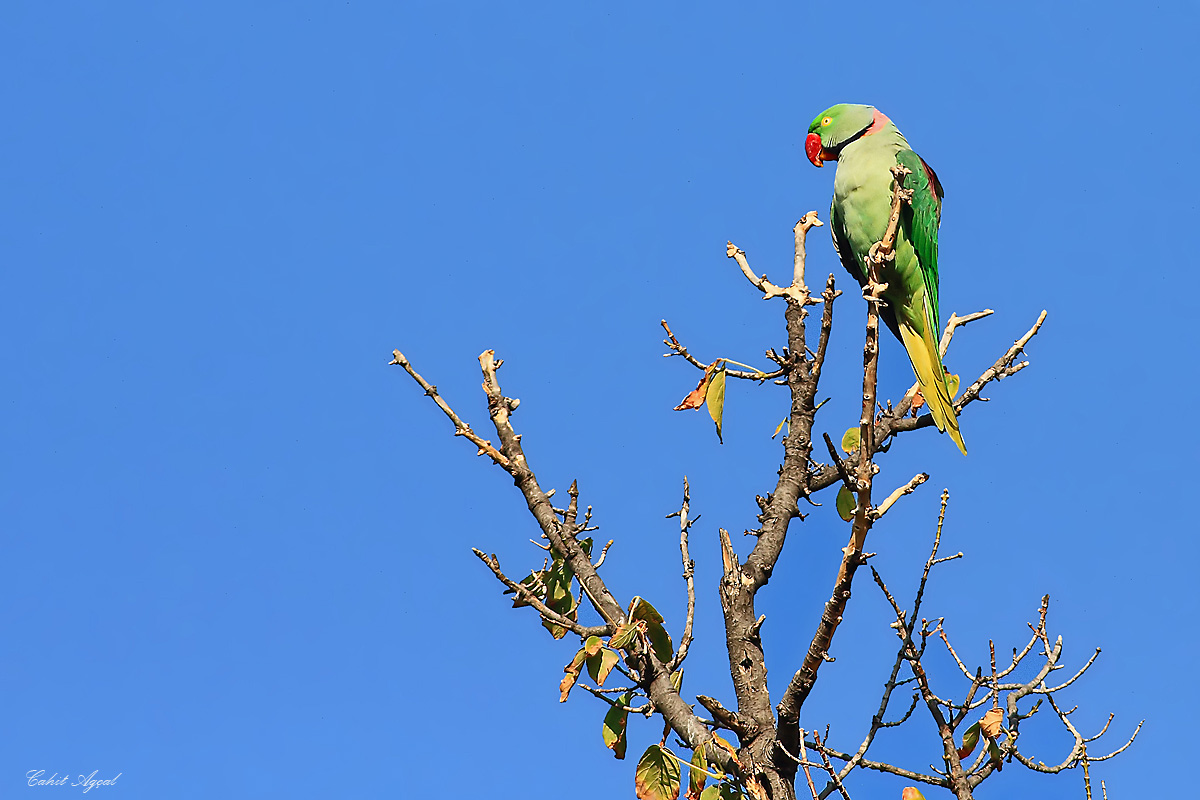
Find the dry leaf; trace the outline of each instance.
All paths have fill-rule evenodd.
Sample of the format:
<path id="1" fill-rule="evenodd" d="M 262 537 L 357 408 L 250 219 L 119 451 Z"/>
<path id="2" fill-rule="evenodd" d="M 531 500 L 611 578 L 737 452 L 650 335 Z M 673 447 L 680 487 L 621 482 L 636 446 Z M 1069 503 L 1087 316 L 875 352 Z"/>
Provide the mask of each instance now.
<path id="1" fill-rule="evenodd" d="M 704 375 L 694 390 L 693 390 L 672 410 L 683 410 L 698 409 L 704 404 L 709 383 L 717 366 L 721 362 L 718 360 L 707 366 Z"/>
<path id="2" fill-rule="evenodd" d="M 914 417 L 917 413 L 925 404 L 925 400 L 920 390 L 918 389 L 915 394 L 912 401 L 911 410 Z"/>
<path id="3" fill-rule="evenodd" d="M 980 721 L 981 732 L 989 739 L 995 739 L 1000 732 L 1001 725 L 1003 718 L 1003 711 L 998 707 L 994 707 L 988 711 Z"/>

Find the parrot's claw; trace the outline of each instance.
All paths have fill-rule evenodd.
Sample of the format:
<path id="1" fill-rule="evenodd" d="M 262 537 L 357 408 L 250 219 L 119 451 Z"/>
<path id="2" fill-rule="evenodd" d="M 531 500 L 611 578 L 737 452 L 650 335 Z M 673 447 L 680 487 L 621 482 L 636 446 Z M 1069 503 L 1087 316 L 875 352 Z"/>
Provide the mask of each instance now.
<path id="1" fill-rule="evenodd" d="M 884 251 L 882 248 L 882 242 L 876 242 L 871 247 L 869 251 L 869 260 L 875 263 L 882 263 L 894 260 L 895 256 L 894 249 Z"/>
<path id="2" fill-rule="evenodd" d="M 862 290 L 862 295 L 865 300 L 879 302 L 877 303 L 886 304 L 882 294 L 888 287 L 889 283 L 868 283 Z"/>

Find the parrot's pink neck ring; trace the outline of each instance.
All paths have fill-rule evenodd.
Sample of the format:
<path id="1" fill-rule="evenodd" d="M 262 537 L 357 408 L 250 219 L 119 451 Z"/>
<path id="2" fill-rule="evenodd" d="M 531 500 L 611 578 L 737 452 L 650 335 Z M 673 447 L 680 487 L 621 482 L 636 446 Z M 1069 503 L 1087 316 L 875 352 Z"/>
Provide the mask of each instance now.
<path id="1" fill-rule="evenodd" d="M 871 125 L 862 135 L 865 136 L 870 135 L 879 131 L 888 123 L 891 122 L 889 118 L 877 109 L 874 109 L 873 121 Z"/>

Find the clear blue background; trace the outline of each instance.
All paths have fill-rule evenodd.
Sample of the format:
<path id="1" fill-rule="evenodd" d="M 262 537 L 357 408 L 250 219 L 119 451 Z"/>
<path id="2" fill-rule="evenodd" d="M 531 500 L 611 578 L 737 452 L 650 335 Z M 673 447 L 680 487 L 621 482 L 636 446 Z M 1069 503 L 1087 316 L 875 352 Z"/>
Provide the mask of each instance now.
<path id="1" fill-rule="evenodd" d="M 563 491 L 575 477 L 612 547 L 604 572 L 617 596 L 646 595 L 679 633 L 684 599 L 674 520 L 684 474 L 692 480 L 699 614 L 684 690 L 732 700 L 719 623 L 717 527 L 753 527 L 755 494 L 771 489 L 781 450 L 768 436 L 787 409 L 784 389 L 730 385 L 723 447 L 704 413 L 670 411 L 698 377 L 681 359 L 662 359 L 660 318 L 699 356 L 766 364 L 761 351 L 784 344 L 779 303 L 763 303 L 723 253 L 728 238 L 779 281 L 789 273 L 792 223 L 809 208 L 826 215 L 834 170 L 811 168 L 801 146 L 811 117 L 836 101 L 877 104 L 937 170 L 947 190 L 942 240 L 942 313 L 997 310 L 955 340 L 950 368 L 973 378 L 1047 309 L 1027 371 L 990 389 L 962 420 L 970 458 L 929 430 L 905 436 L 882 461 L 881 486 L 898 485 L 922 469 L 933 477 L 872 534 L 877 566 L 907 599 L 929 543 L 942 487 L 952 491 L 944 548 L 968 559 L 939 569 L 926 599 L 972 665 L 1022 643 L 1044 592 L 1072 670 L 1098 645 L 1106 653 L 1067 699 L 1089 732 L 1114 711 L 1113 746 L 1146 716 L 1146 731 L 1126 756 L 1093 769 L 1115 798 L 1189 795 L 1190 775 L 1161 767 L 1194 733 L 1195 533 L 1191 440 L 1195 341 L 1195 6 L 1191 4 L 771 4 L 129 3 L 6 3 L 0 11 L 3 401 L 0 590 L 0 796 L 64 796 L 79 789 L 24 786 L 27 770 L 122 777 L 105 797 L 632 797 L 633 761 L 661 728 L 633 720 L 629 760 L 616 763 L 600 741 L 601 703 L 581 693 L 560 707 L 555 688 L 574 647 L 551 640 L 528 611 L 514 612 L 469 547 L 495 552 L 514 576 L 540 564 L 535 528 L 510 480 L 473 450 L 389 358 L 398 346 L 478 430 L 488 430 L 476 355 L 495 347 L 505 391 L 523 401 L 515 420 L 543 485 Z M 759 609 L 776 693 L 801 660 L 847 534 L 828 498 L 794 533 Z M 880 595 L 864 576 L 803 720 L 853 750 L 872 715 L 895 645 Z M 837 435 L 855 421 L 863 307 L 851 290 L 839 302 L 817 427 Z M 981 788 L 978 797 L 1082 798 L 1081 774 L 1042 779 L 1013 764 Z M 921 709 L 904 733 L 884 732 L 873 754 L 924 770 L 940 749 Z M 1039 715 L 1024 727 L 1029 754 L 1056 763 L 1069 746 L 1056 720 Z M 884 343 L 882 392 L 896 398 L 912 379 L 898 345 Z M 855 797 L 899 797 L 903 780 L 858 773 Z M 823 229 L 813 236 L 810 275 L 842 274 Z M 944 695 L 962 691 L 940 656 L 930 666 Z"/>

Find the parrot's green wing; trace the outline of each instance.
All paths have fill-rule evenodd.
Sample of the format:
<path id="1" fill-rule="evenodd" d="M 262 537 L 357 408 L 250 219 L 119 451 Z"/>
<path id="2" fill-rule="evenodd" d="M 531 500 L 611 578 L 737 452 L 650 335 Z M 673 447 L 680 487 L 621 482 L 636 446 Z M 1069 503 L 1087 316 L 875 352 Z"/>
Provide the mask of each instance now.
<path id="1" fill-rule="evenodd" d="M 839 212 L 835 198 L 830 210 L 831 233 L 835 249 L 840 261 L 845 269 L 863 286 L 866 282 L 866 276 L 864 272 L 864 264 L 855 258 L 852 246 L 845 230 L 844 220 Z"/>
<path id="2" fill-rule="evenodd" d="M 926 310 L 929 317 L 929 324 L 935 338 L 940 335 L 940 327 L 938 259 L 938 233 L 941 211 L 941 201 L 944 193 L 936 175 L 915 152 L 909 149 L 903 149 L 896 154 L 897 162 L 910 170 L 910 174 L 905 178 L 904 187 L 913 191 L 913 197 L 906 214 L 908 237 L 916 253 L 923 276 L 929 306 Z"/>
<path id="3" fill-rule="evenodd" d="M 856 279 L 860 286 L 865 288 L 867 284 L 864 261 L 855 254 L 835 199 L 831 205 L 830 214 L 830 226 L 834 247 L 840 261 L 849 274 Z M 881 310 L 880 315 L 889 329 L 898 340 L 901 338 L 894 309 L 888 304 L 884 304 Z"/>

